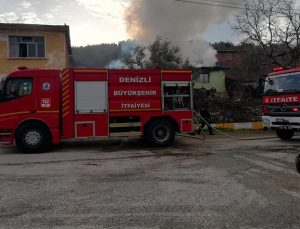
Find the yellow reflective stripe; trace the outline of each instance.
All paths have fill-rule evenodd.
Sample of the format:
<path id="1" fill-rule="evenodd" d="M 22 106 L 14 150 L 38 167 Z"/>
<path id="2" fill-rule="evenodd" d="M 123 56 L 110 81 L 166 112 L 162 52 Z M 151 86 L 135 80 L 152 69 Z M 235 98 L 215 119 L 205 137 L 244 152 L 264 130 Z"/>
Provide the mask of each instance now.
<path id="1" fill-rule="evenodd" d="M 18 112 L 3 114 L 0 115 L 0 117 L 10 116 L 15 115 L 30 114 L 32 112 L 28 111 L 21 111 L 23 112 Z M 50 111 L 44 110 L 46 111 L 38 111 L 35 113 L 59 113 L 59 111 L 57 110 L 51 110 L 53 111 L 49 110 Z"/>
<path id="2" fill-rule="evenodd" d="M 70 79 L 69 81 L 69 77 L 67 80 L 62 82 L 62 86 L 65 86 L 68 82 L 69 84 Z"/>
<path id="3" fill-rule="evenodd" d="M 48 110 L 43 111 L 39 110 L 41 111 L 37 111 L 37 113 L 59 113 L 59 111 L 57 110 L 50 110 L 46 111 Z"/>
<path id="4" fill-rule="evenodd" d="M 103 70 L 89 69 L 75 69 L 74 72 L 77 73 L 106 73 L 109 71 L 107 70 Z"/>
<path id="5" fill-rule="evenodd" d="M 67 112 L 62 116 L 64 117 L 68 115 L 69 113 L 69 111 Z"/>
<path id="6" fill-rule="evenodd" d="M 190 74 L 193 72 L 191 71 L 187 71 L 181 70 L 183 71 L 179 70 L 162 70 L 162 73 L 185 73 Z"/>
<path id="7" fill-rule="evenodd" d="M 64 103 L 68 98 L 69 100 L 69 94 L 68 94 L 62 99 Z"/>
<path id="8" fill-rule="evenodd" d="M 123 137 L 130 136 L 128 137 L 133 136 L 138 136 L 142 135 L 142 132 L 118 132 L 116 133 L 110 133 L 110 136 L 113 137 Z"/>
<path id="9" fill-rule="evenodd" d="M 62 87 L 62 91 L 64 91 L 70 88 L 70 86 L 69 85 L 65 85 Z"/>
<path id="10" fill-rule="evenodd" d="M 63 113 L 64 113 L 71 107 L 69 105 L 63 108 Z"/>
<path id="11" fill-rule="evenodd" d="M 141 122 L 138 122 L 134 123 L 111 123 L 109 126 L 113 128 L 116 127 L 139 127 L 141 126 Z"/>
<path id="12" fill-rule="evenodd" d="M 65 101 L 62 105 L 64 108 L 69 102 L 69 101 Z"/>
<path id="13" fill-rule="evenodd" d="M 64 97 L 71 91 L 67 90 L 65 91 L 63 91 L 62 96 Z"/>
<path id="14" fill-rule="evenodd" d="M 14 115 L 24 114 L 28 114 L 31 112 L 27 111 L 21 111 L 23 112 L 18 112 L 3 114 L 1 114 L 0 117 L 2 117 Z"/>

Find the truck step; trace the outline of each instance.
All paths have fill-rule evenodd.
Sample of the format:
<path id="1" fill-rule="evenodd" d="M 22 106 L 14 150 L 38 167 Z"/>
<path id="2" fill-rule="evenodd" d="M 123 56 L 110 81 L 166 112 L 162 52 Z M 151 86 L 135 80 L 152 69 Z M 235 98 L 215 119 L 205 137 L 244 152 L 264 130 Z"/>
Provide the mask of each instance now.
<path id="1" fill-rule="evenodd" d="M 142 132 L 136 131 L 137 132 L 131 131 L 129 132 L 124 132 L 110 133 L 110 136 L 113 137 L 128 137 L 141 136 L 142 134 Z"/>
<path id="2" fill-rule="evenodd" d="M 132 122 L 128 123 L 112 123 L 109 125 L 111 128 L 126 127 L 139 127 L 141 126 L 141 122 Z"/>

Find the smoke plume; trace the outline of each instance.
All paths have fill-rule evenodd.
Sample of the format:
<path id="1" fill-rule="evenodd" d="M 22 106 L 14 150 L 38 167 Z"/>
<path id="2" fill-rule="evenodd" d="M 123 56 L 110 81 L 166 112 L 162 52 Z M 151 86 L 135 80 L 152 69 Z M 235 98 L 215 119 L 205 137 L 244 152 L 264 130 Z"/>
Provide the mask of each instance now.
<path id="1" fill-rule="evenodd" d="M 119 55 L 117 59 L 113 60 L 106 66 L 104 67 L 111 69 L 121 69 L 126 68 L 125 64 L 123 63 L 121 59 L 129 55 L 131 55 L 133 54 L 135 49 L 137 45 L 137 41 L 135 40 L 126 40 L 128 41 L 123 41 L 119 42 L 118 46 L 120 47 L 120 51 Z"/>
<path id="2" fill-rule="evenodd" d="M 204 41 L 201 36 L 210 26 L 222 23 L 232 14 L 233 9 L 220 7 L 185 3 L 172 0 L 132 0 L 129 6 L 126 10 L 125 16 L 127 29 L 127 32 L 130 38 L 135 39 L 144 44 L 154 41 L 157 36 L 173 41 L 177 45 L 179 46 L 184 57 L 189 59 L 192 64 L 196 66 L 213 66 L 216 62 L 216 51 L 210 46 L 208 42 Z M 231 0 L 231 4 L 237 3 L 237 4 L 241 3 L 241 0 Z M 208 3 L 209 1 L 201 0 L 200 2 L 204 2 Z"/>

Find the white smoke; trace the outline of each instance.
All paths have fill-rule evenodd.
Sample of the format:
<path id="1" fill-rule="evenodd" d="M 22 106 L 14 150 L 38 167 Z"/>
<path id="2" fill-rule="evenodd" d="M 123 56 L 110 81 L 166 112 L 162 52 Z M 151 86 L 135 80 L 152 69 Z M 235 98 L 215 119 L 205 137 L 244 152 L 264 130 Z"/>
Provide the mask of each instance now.
<path id="1" fill-rule="evenodd" d="M 137 45 L 137 41 L 133 40 L 126 40 L 128 41 L 123 41 L 119 43 L 119 46 L 121 46 L 121 51 L 120 56 L 121 58 L 127 56 L 129 56 L 133 54 L 135 49 Z M 126 68 L 126 66 L 122 61 L 121 59 L 114 59 L 116 60 L 112 60 L 106 67 L 106 68 L 111 69 L 122 69 Z"/>
<path id="2" fill-rule="evenodd" d="M 111 69 L 121 69 L 125 68 L 124 63 L 120 60 L 114 60 L 110 62 L 106 67 L 106 68 Z"/>
<path id="3" fill-rule="evenodd" d="M 181 48 L 181 52 L 184 57 L 189 59 L 190 63 L 194 66 L 196 67 L 209 66 L 214 66 L 217 61 L 216 56 L 217 52 L 211 47 L 209 43 L 203 40 L 199 40 L 181 41 L 177 41 L 178 46 Z"/>
<path id="4" fill-rule="evenodd" d="M 128 35 L 133 39 L 137 39 L 142 44 L 147 45 L 154 40 L 158 36 L 172 41 L 181 48 L 181 51 L 184 57 L 189 59 L 192 64 L 196 66 L 213 66 L 216 62 L 216 51 L 210 46 L 208 42 L 203 40 L 201 36 L 211 25 L 215 25 L 223 23 L 233 13 L 233 9 L 220 7 L 185 3 L 172 0 L 133 0 L 126 10 L 125 17 Z M 240 4 L 244 0 L 231 0 L 232 5 L 233 3 Z"/>
<path id="5" fill-rule="evenodd" d="M 138 44 L 136 40 L 128 40 L 126 41 L 120 42 L 119 45 L 121 45 L 121 55 L 125 55 L 128 54 L 132 55 L 135 49 Z"/>

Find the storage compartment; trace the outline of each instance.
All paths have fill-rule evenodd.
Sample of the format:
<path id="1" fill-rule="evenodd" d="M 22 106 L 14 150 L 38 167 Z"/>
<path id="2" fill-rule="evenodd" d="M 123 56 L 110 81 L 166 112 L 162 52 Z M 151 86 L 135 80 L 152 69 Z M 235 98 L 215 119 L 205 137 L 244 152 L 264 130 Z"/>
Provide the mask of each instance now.
<path id="1" fill-rule="evenodd" d="M 190 110 L 191 108 L 191 87 L 189 82 L 164 82 L 163 85 L 163 92 L 164 100 L 163 98 L 164 104 L 164 110 Z"/>
<path id="2" fill-rule="evenodd" d="M 107 82 L 99 81 L 76 81 L 75 84 L 75 112 L 78 114 L 104 113 L 107 112 Z"/>
<path id="3" fill-rule="evenodd" d="M 141 124 L 140 117 L 138 116 L 122 116 L 118 117 L 110 117 L 110 126 L 109 124 L 110 130 L 110 136 L 138 136 L 142 135 L 141 128 Z"/>
<path id="4" fill-rule="evenodd" d="M 90 121 L 88 122 L 76 122 L 75 125 L 75 137 L 78 138 L 95 137 L 95 122 Z"/>
<path id="5" fill-rule="evenodd" d="M 181 122 L 181 132 L 184 133 L 189 133 L 193 131 L 193 120 L 189 119 L 182 119 Z"/>

